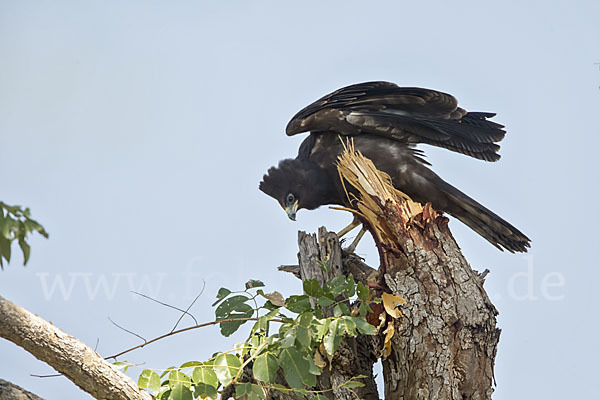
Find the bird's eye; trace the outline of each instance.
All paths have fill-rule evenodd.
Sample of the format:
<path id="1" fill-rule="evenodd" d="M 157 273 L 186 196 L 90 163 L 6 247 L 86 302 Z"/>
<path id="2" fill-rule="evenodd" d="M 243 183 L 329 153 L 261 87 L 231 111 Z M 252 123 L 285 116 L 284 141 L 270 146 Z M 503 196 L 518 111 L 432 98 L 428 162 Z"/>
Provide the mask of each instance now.
<path id="1" fill-rule="evenodd" d="M 295 196 L 291 193 L 287 195 L 286 202 L 288 204 L 292 204 L 295 200 Z"/>

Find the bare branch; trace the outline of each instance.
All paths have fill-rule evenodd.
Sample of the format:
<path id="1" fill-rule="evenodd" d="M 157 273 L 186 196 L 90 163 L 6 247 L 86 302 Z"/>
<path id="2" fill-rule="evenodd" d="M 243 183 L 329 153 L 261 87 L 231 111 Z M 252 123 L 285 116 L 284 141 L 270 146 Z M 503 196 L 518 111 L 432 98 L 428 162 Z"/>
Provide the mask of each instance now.
<path id="1" fill-rule="evenodd" d="M 52 374 L 42 375 L 34 374 L 30 374 L 30 376 L 40 378 L 50 378 L 63 376 L 63 374 Z"/>
<path id="2" fill-rule="evenodd" d="M 195 329 L 218 324 L 226 322 L 245 321 L 258 321 L 258 318 L 252 317 L 248 318 L 235 318 L 225 319 L 204 323 L 170 332 L 166 334 L 156 337 L 142 344 L 132 347 L 114 355 L 106 357 L 106 359 L 116 359 L 120 356 L 130 352 L 137 349 L 142 348 L 148 345 L 163 339 L 177 334 Z M 271 319 L 270 322 L 276 322 L 283 323 L 284 321 L 277 319 Z"/>
<path id="3" fill-rule="evenodd" d="M 194 316 L 188 312 L 191 308 L 196 302 L 203 293 L 205 289 L 206 285 L 206 281 L 203 280 L 203 287 L 195 298 L 181 315 L 175 324 L 171 331 L 172 333 L 176 329 L 179 323 L 186 314 L 191 316 L 197 326 L 198 322 Z"/>
<path id="4" fill-rule="evenodd" d="M 122 330 L 143 340 L 145 342 L 147 342 L 146 339 L 139 335 L 121 326 L 115 322 L 109 317 L 107 317 L 110 322 L 117 327 Z"/>
<path id="5" fill-rule="evenodd" d="M 96 398 L 109 399 L 136 400 L 151 400 L 150 393 L 140 390 L 134 381 L 94 352 L 89 346 L 69 335 L 43 319 L 16 305 L 0 296 L 0 336 L 20 346 L 64 375 L 83 390 Z"/>
<path id="6" fill-rule="evenodd" d="M 130 291 L 133 293 L 150 300 L 169 308 L 171 308 L 181 312 L 185 315 L 186 314 L 190 315 L 190 317 L 194 320 L 195 324 L 198 324 L 198 322 L 194 316 L 188 313 L 187 312 L 187 311 L 174 306 L 167 303 L 162 302 L 151 297 L 135 291 Z"/>

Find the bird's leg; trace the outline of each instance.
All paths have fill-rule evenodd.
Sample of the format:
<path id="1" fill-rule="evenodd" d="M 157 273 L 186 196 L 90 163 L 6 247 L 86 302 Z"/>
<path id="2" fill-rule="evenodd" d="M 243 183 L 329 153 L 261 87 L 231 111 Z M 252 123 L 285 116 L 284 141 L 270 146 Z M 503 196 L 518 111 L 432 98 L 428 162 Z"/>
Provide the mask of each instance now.
<path id="1" fill-rule="evenodd" d="M 353 253 L 355 250 L 358 244 L 366 232 L 367 231 L 363 226 L 358 234 L 349 247 L 345 249 L 348 252 Z"/>
<path id="2" fill-rule="evenodd" d="M 361 223 L 355 216 L 353 220 L 348 226 L 347 226 L 337 233 L 338 238 L 340 239 L 345 235 L 356 227 L 360 225 Z"/>

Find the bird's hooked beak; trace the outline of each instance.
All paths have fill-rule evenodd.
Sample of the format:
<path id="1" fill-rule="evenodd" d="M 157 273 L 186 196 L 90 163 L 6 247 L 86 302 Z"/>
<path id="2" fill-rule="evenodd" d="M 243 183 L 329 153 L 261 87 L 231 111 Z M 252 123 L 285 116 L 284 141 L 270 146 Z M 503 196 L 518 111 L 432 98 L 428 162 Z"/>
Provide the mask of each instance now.
<path id="1" fill-rule="evenodd" d="M 285 207 L 284 208 L 289 218 L 294 221 L 296 220 L 296 213 L 298 209 L 298 201 L 296 200 L 292 205 Z"/>

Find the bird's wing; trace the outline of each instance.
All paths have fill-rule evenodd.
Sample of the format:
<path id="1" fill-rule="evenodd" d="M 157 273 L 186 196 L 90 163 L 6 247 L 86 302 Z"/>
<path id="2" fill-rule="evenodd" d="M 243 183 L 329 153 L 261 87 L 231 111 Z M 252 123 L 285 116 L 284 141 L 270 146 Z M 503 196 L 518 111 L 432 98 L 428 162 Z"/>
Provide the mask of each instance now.
<path id="1" fill-rule="evenodd" d="M 496 153 L 499 149 L 497 143 L 506 135 L 502 125 L 488 120 L 495 113 L 469 112 L 459 107 L 456 99 L 452 95 L 429 89 L 403 87 L 387 82 L 368 82 L 345 87 L 325 96 L 298 112 L 287 125 L 286 132 L 289 136 L 308 131 L 332 131 L 343 135 L 372 134 L 383 136 L 408 143 L 425 143 L 445 148 L 477 158 L 493 162 L 501 157 Z"/>

